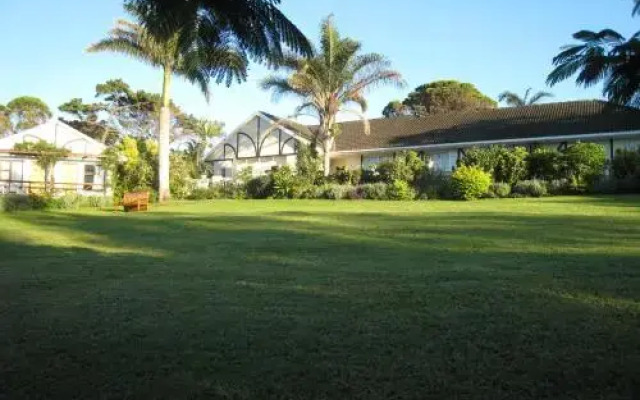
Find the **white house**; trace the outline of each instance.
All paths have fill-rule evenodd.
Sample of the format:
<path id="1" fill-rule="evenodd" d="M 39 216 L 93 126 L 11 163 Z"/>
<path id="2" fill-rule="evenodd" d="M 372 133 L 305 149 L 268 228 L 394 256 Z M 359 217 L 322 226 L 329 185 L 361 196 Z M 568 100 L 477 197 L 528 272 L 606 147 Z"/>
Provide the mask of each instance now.
<path id="1" fill-rule="evenodd" d="M 106 194 L 109 190 L 107 186 L 107 175 L 100 165 L 100 157 L 106 146 L 56 119 L 52 119 L 41 125 L 4 138 L 0 139 L 0 193 L 25 193 L 38 192 L 44 190 L 44 172 L 37 164 L 34 156 L 13 150 L 17 143 L 43 140 L 60 148 L 67 148 L 70 152 L 69 156 L 57 163 L 53 170 L 54 188 L 56 192 L 66 192 L 70 191 L 85 195 Z"/>
<path id="2" fill-rule="evenodd" d="M 391 158 L 399 152 L 411 150 L 418 152 L 429 159 L 432 168 L 445 171 L 453 170 L 466 149 L 492 145 L 521 146 L 531 149 L 541 146 L 560 149 L 578 141 L 599 143 L 605 147 L 608 159 L 612 158 L 618 149 L 637 149 L 640 145 L 640 110 L 600 101 L 576 101 L 511 108 L 505 108 L 447 113 L 423 117 L 404 117 L 370 120 L 370 133 L 366 136 L 363 123 L 359 121 L 341 123 L 341 132 L 330 155 L 332 168 L 365 169 Z M 252 166 L 255 174 L 265 173 L 274 166 L 295 165 L 297 143 L 308 143 L 313 139 L 314 126 L 305 126 L 285 121 L 264 112 L 258 112 L 237 128 L 212 150 L 205 161 L 213 166 L 214 177 L 229 179 L 247 166 Z"/>

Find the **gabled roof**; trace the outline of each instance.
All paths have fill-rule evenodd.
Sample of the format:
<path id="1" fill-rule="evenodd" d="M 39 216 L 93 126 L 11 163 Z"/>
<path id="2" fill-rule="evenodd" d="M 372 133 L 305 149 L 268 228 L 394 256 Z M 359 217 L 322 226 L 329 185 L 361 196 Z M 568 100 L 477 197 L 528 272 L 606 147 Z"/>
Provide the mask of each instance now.
<path id="1" fill-rule="evenodd" d="M 298 123 L 289 119 L 279 117 L 269 113 L 262 111 L 260 111 L 261 114 L 270 120 L 275 124 L 279 125 L 296 133 L 306 139 L 311 140 L 313 139 L 314 135 L 313 127 Z"/>
<path id="2" fill-rule="evenodd" d="M 353 151 L 370 149 L 490 141 L 570 135 L 576 135 L 640 130 L 640 110 L 600 101 L 573 101 L 575 102 L 554 103 L 514 108 L 505 108 L 446 113 L 419 118 L 411 117 L 386 118 L 370 120 L 370 134 L 365 136 L 363 123 L 359 121 L 341 123 L 342 130 L 336 141 L 336 151 Z"/>
<path id="3" fill-rule="evenodd" d="M 75 154 L 82 154 L 99 155 L 106 149 L 105 145 L 64 123 L 56 119 L 51 119 L 48 121 L 35 127 L 25 130 L 13 135 L 0 139 L 0 151 L 13 149 L 16 143 L 20 143 L 32 140 L 44 140 L 59 147 L 64 147 L 69 149 Z"/>

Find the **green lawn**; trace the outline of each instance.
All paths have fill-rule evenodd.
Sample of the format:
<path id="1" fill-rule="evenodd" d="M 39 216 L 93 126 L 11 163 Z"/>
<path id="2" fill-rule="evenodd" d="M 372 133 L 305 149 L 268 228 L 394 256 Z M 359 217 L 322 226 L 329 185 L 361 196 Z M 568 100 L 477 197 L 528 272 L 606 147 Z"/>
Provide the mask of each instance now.
<path id="1" fill-rule="evenodd" d="M 640 393 L 640 196 L 493 200 L 474 202 L 424 202 L 400 203 L 295 201 L 225 201 L 169 205 L 140 215 L 96 211 L 4 214 L 0 219 L 0 398 L 87 398 L 372 399 L 629 399 Z"/>

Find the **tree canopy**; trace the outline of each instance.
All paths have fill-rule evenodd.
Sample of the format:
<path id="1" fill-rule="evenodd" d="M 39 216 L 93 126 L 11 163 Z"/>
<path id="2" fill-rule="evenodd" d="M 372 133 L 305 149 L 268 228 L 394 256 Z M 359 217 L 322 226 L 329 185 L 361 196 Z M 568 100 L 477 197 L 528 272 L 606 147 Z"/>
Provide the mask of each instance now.
<path id="1" fill-rule="evenodd" d="M 126 6 L 142 16 L 143 25 L 156 36 L 166 39 L 171 37 L 178 31 L 191 31 L 204 44 L 218 42 L 220 37 L 231 37 L 250 55 L 256 60 L 272 62 L 283 57 L 287 48 L 297 54 L 308 56 L 312 55 L 312 47 L 302 32 L 278 9 L 281 0 L 228 0 L 220 1 L 202 0 L 180 1 L 152 0 L 126 0 Z"/>
<path id="2" fill-rule="evenodd" d="M 548 76 L 547 83 L 552 86 L 576 75 L 576 86 L 590 87 L 603 82 L 603 95 L 613 102 L 633 106 L 640 106 L 640 32 L 636 33 L 628 39 L 619 33 L 611 29 L 604 29 L 599 31 L 584 30 L 574 33 L 573 38 L 580 43 L 564 46 L 562 50 L 553 60 L 554 69 Z M 637 15 L 640 10 L 640 1 L 636 0 L 633 15 Z"/>
<path id="3" fill-rule="evenodd" d="M 402 103 L 402 108 L 392 102 L 385 109 L 383 113 L 392 117 L 405 114 L 419 116 L 443 113 L 445 112 L 471 110 L 490 108 L 494 108 L 498 105 L 494 100 L 480 92 L 472 83 L 465 83 L 453 80 L 441 80 L 422 85 L 418 87 L 412 92 L 407 97 Z M 401 110 L 399 115 L 397 110 Z"/>
<path id="4" fill-rule="evenodd" d="M 319 120 L 318 139 L 324 148 L 324 173 L 329 174 L 329 154 L 332 149 L 334 140 L 339 134 L 336 118 L 340 112 L 354 113 L 367 122 L 362 112 L 367 110 L 366 92 L 381 85 L 390 84 L 402 86 L 404 83 L 399 72 L 390 69 L 391 62 L 382 55 L 374 53 L 361 54 L 361 43 L 349 38 L 342 37 L 336 28 L 332 17 L 330 16 L 321 23 L 320 46 L 315 52 L 315 56 L 308 58 L 289 55 L 282 60 L 281 67 L 289 73 L 287 76 L 274 75 L 267 78 L 262 82 L 262 87 L 267 90 L 272 90 L 276 98 L 282 95 L 292 95 L 301 100 L 301 105 L 296 110 L 296 114 L 309 113 Z"/>
<path id="5" fill-rule="evenodd" d="M 45 122 L 51 118 L 52 114 L 46 103 L 39 98 L 31 96 L 20 96 L 12 100 L 5 106 L 0 106 L 0 134 L 4 135 L 14 133 L 37 126 Z"/>
<path id="6" fill-rule="evenodd" d="M 498 100 L 505 103 L 510 107 L 520 107 L 534 105 L 539 103 L 545 99 L 553 97 L 553 94 L 548 92 L 540 91 L 532 95 L 532 88 L 528 88 L 525 93 L 522 97 L 517 94 L 513 92 L 507 91 L 504 92 L 499 95 Z"/>

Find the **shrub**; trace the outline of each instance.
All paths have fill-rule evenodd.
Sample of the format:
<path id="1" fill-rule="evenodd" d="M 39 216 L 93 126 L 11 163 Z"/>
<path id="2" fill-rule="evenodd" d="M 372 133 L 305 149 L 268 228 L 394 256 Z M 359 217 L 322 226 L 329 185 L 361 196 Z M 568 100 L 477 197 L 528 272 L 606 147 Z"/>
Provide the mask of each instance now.
<path id="1" fill-rule="evenodd" d="M 416 192 L 411 185 L 407 182 L 403 180 L 396 180 L 387 186 L 387 195 L 390 200 L 414 200 L 416 197 Z"/>
<path id="2" fill-rule="evenodd" d="M 532 179 L 541 179 L 550 181 L 562 178 L 561 177 L 561 173 L 562 155 L 558 151 L 544 148 L 537 148 L 527 156 L 528 170 L 528 176 Z"/>
<path id="3" fill-rule="evenodd" d="M 338 200 L 347 198 L 347 193 L 352 187 L 348 185 L 331 184 L 327 184 L 320 187 L 318 191 L 318 198 L 334 200 Z"/>
<path id="4" fill-rule="evenodd" d="M 382 177 L 376 167 L 375 166 L 370 168 L 369 168 L 362 171 L 361 177 L 361 181 L 359 181 L 363 184 L 368 184 L 382 182 Z"/>
<path id="5" fill-rule="evenodd" d="M 563 166 L 565 177 L 572 180 L 579 186 L 588 186 L 593 184 L 603 174 L 606 161 L 604 146 L 593 143 L 577 143 L 567 148 L 563 155 Z"/>
<path id="6" fill-rule="evenodd" d="M 487 148 L 474 148 L 467 150 L 464 156 L 459 162 L 459 166 L 475 166 L 492 175 L 493 179 L 496 181 L 512 184 L 526 177 L 527 173 L 527 150 L 522 147 L 507 148 L 503 146 L 492 146 Z"/>
<path id="7" fill-rule="evenodd" d="M 496 157 L 494 170 L 493 171 L 493 179 L 498 182 L 504 182 L 512 185 L 518 181 L 526 178 L 528 170 L 527 165 L 527 159 L 528 153 L 526 149 L 522 147 L 516 147 L 509 149 L 501 146 L 494 149 L 494 156 Z"/>
<path id="8" fill-rule="evenodd" d="M 514 185 L 512 189 L 513 194 L 518 195 L 524 197 L 541 197 L 547 195 L 547 189 L 546 182 L 541 180 L 537 180 L 527 180 L 519 182 Z"/>
<path id="9" fill-rule="evenodd" d="M 470 200 L 478 199 L 487 193 L 492 182 L 491 177 L 487 172 L 478 167 L 473 166 L 469 167 L 463 165 L 455 170 L 452 175 L 452 181 L 454 196 L 459 199 Z"/>
<path id="10" fill-rule="evenodd" d="M 196 188 L 189 194 L 188 199 L 193 200 L 206 200 L 219 199 L 223 197 L 222 185 L 217 185 L 209 188 Z"/>
<path id="11" fill-rule="evenodd" d="M 271 172 L 271 178 L 273 182 L 273 198 L 282 199 L 293 198 L 296 186 L 298 182 L 295 175 L 292 170 L 289 166 L 284 166 Z"/>
<path id="12" fill-rule="evenodd" d="M 322 160 L 319 156 L 313 143 L 308 145 L 301 145 L 298 149 L 296 161 L 296 173 L 300 181 L 304 182 L 311 185 L 320 183 L 324 177 L 323 174 L 323 164 Z"/>
<path id="13" fill-rule="evenodd" d="M 554 195 L 563 195 L 574 194 L 578 192 L 578 189 L 574 186 L 570 180 L 566 179 L 555 179 L 547 182 L 547 189 L 549 194 Z"/>
<path id="14" fill-rule="evenodd" d="M 411 152 L 402 153 L 398 155 L 391 161 L 384 162 L 378 165 L 376 169 L 380 176 L 380 180 L 389 184 L 393 184 L 394 181 L 401 180 L 409 183 L 413 183 L 425 167 L 425 162 L 421 160 L 416 152 L 410 151 Z"/>
<path id="15" fill-rule="evenodd" d="M 248 198 L 255 199 L 265 199 L 271 197 L 273 193 L 273 184 L 272 179 L 270 175 L 262 175 L 252 179 L 247 182 L 245 187 Z"/>
<path id="16" fill-rule="evenodd" d="M 389 200 L 397 200 L 401 201 L 412 200 L 416 198 L 416 194 L 413 188 L 406 181 L 402 180 L 396 180 L 389 184 L 387 188 L 387 196 Z"/>
<path id="17" fill-rule="evenodd" d="M 362 176 L 362 170 L 349 170 L 343 167 L 337 169 L 335 173 L 329 176 L 329 180 L 338 184 L 345 185 L 355 185 L 359 184 Z"/>
<path id="18" fill-rule="evenodd" d="M 173 197 L 177 199 L 185 199 L 195 187 L 195 183 L 194 179 L 196 175 L 195 165 L 189 155 L 173 152 L 170 156 L 171 169 L 170 170 L 169 183 L 170 191 Z"/>
<path id="19" fill-rule="evenodd" d="M 453 191 L 451 177 L 450 175 L 442 171 L 432 170 L 425 168 L 418 177 L 415 183 L 416 188 L 421 198 L 436 199 L 448 199 L 453 197 Z"/>
<path id="20" fill-rule="evenodd" d="M 362 194 L 362 199 L 377 200 L 388 200 L 388 195 L 387 184 L 380 182 L 376 183 L 366 184 L 360 186 L 360 190 Z"/>
<path id="21" fill-rule="evenodd" d="M 501 198 L 508 198 L 511 193 L 511 187 L 512 186 L 507 183 L 501 182 L 496 182 L 491 185 L 489 192 L 492 196 L 492 197 Z"/>
<path id="22" fill-rule="evenodd" d="M 611 163 L 611 170 L 614 176 L 619 179 L 623 179 L 632 176 L 638 176 L 640 179 L 640 151 L 622 150 L 618 149 Z"/>

